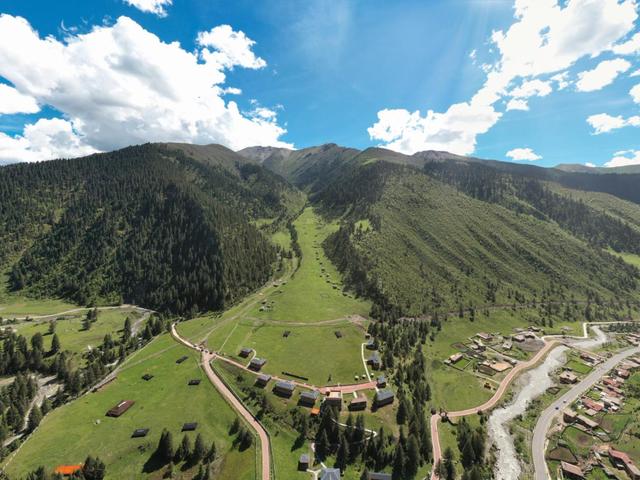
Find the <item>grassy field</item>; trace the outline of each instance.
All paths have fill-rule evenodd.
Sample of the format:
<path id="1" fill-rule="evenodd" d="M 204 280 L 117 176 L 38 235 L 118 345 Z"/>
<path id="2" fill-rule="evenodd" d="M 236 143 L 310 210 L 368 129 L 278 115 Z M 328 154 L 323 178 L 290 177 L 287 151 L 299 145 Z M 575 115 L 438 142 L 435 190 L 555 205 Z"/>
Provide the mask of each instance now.
<path id="1" fill-rule="evenodd" d="M 450 411 L 468 408 L 482 403 L 493 395 L 495 388 L 489 389 L 484 387 L 486 381 L 473 375 L 470 370 L 462 372 L 443 363 L 450 355 L 459 351 L 455 344 L 468 342 L 468 338 L 480 332 L 497 333 L 508 335 L 514 333 L 514 328 L 527 326 L 531 324 L 530 320 L 533 313 L 530 309 L 523 309 L 515 311 L 508 309 L 501 310 L 490 310 L 488 317 L 483 314 L 478 315 L 473 323 L 467 318 L 461 319 L 456 316 L 443 323 L 442 329 L 436 336 L 434 341 L 429 343 L 425 351 L 433 397 L 432 402 L 435 407 L 443 407 Z M 581 324 L 577 322 L 565 324 L 571 329 L 570 334 L 581 332 Z M 553 329 L 546 329 L 548 333 L 559 333 L 561 328 L 564 324 L 557 323 Z M 519 357 L 513 352 L 507 352 L 510 356 Z M 523 358 L 529 356 L 523 352 Z"/>
<path id="2" fill-rule="evenodd" d="M 185 422 L 198 422 L 197 432 L 189 434 L 192 442 L 199 431 L 208 443 L 215 440 L 221 456 L 218 467 L 220 471 L 216 478 L 255 479 L 256 455 L 254 446 L 242 452 L 232 449 L 228 429 L 235 417 L 235 413 L 207 380 L 198 363 L 197 354 L 173 341 L 168 335 L 164 335 L 128 359 L 118 378 L 97 393 L 91 393 L 50 413 L 30 439 L 26 442 L 6 468 L 8 474 L 13 478 L 19 478 L 41 464 L 52 470 L 56 465 L 82 462 L 88 454 L 99 455 L 108 466 L 107 479 L 138 478 L 160 478 L 164 470 L 157 470 L 157 466 L 149 460 L 156 447 L 162 429 L 167 428 L 173 433 L 175 444 L 182 438 L 181 427 Z M 120 418 L 105 417 L 105 412 L 123 399 L 135 400 L 135 405 Z M 149 436 L 141 439 L 131 439 L 131 433 L 137 428 L 150 428 Z M 189 387 L 186 383 L 195 377 L 203 380 L 199 386 Z M 179 366 L 175 362 L 183 354 L 190 358 Z M 140 378 L 147 372 L 155 377 L 147 382 Z"/>
<path id="3" fill-rule="evenodd" d="M 263 370 L 268 373 L 280 375 L 285 371 L 308 378 L 310 383 L 317 385 L 354 382 L 354 375 L 361 375 L 365 373 L 361 358 L 361 345 L 365 340 L 363 331 L 351 323 L 347 322 L 326 326 L 304 326 L 270 325 L 257 321 L 239 321 L 232 326 L 217 330 L 209 337 L 208 344 L 214 350 L 243 362 L 248 361 L 237 356 L 242 347 L 254 348 L 257 356 L 268 360 Z M 342 333 L 342 338 L 336 338 L 335 331 Z M 285 330 L 290 332 L 289 337 L 282 336 Z"/>
<path id="4" fill-rule="evenodd" d="M 299 322 L 310 322 L 340 318 L 352 314 L 368 315 L 370 307 L 369 302 L 355 298 L 342 292 L 342 284 L 340 275 L 325 255 L 321 245 L 325 238 L 337 228 L 337 224 L 323 222 L 310 206 L 304 210 L 294 223 L 302 253 L 302 258 L 300 266 L 291 279 L 266 298 L 264 306 L 259 303 L 249 314 L 260 319 Z"/>
<path id="5" fill-rule="evenodd" d="M 578 374 L 583 375 L 591 372 L 592 368 L 584 363 L 574 358 L 567 362 L 565 366 Z"/>
<path id="6" fill-rule="evenodd" d="M 297 471 L 297 463 L 299 456 L 303 453 L 311 453 L 308 443 L 300 445 L 295 445 L 297 434 L 284 420 L 288 417 L 288 410 L 295 407 L 299 393 L 298 390 L 291 399 L 283 399 L 272 394 L 268 388 L 263 390 L 254 386 L 254 376 L 222 362 L 215 362 L 214 366 L 215 370 L 238 395 L 253 414 L 257 416 L 259 409 L 258 405 L 250 400 L 248 393 L 254 390 L 259 390 L 265 393 L 273 410 L 273 414 L 260 419 L 270 435 L 277 480 L 301 480 L 310 478 L 308 473 Z"/>
<path id="7" fill-rule="evenodd" d="M 77 308 L 78 306 L 59 299 L 32 299 L 27 297 L 7 294 L 3 295 L 0 294 L 0 317 L 5 318 L 53 314 Z"/>
<path id="8" fill-rule="evenodd" d="M 67 318 L 56 321 L 56 333 L 60 340 L 62 349 L 75 353 L 80 353 L 91 347 L 96 347 L 101 344 L 105 335 L 110 333 L 115 339 L 121 335 L 126 317 L 130 318 L 132 325 L 141 315 L 138 311 L 132 310 L 121 310 L 104 310 L 98 312 L 98 319 L 89 330 L 84 330 L 82 326 L 84 313 L 78 314 L 72 318 Z M 30 338 L 36 333 L 40 333 L 45 336 L 45 348 L 49 348 L 51 335 L 48 335 L 49 321 L 34 321 L 30 322 L 22 322 L 10 326 L 26 338 Z"/>

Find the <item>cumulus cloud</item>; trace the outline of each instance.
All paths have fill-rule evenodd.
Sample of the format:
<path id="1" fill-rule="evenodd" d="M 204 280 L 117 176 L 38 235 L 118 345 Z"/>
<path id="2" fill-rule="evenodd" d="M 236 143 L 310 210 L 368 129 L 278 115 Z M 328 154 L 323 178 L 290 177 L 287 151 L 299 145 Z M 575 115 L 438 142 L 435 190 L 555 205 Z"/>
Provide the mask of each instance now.
<path id="1" fill-rule="evenodd" d="M 594 163 L 588 162 L 584 164 L 586 165 L 584 166 L 591 168 L 595 168 L 597 167 Z"/>
<path id="2" fill-rule="evenodd" d="M 508 94 L 515 98 L 528 98 L 534 96 L 539 96 L 543 97 L 546 96 L 552 92 L 551 82 L 535 79 L 537 80 L 532 80 L 523 82 L 519 87 L 513 89 Z"/>
<path id="3" fill-rule="evenodd" d="M 23 134 L 19 136 L 13 137 L 0 132 L 0 160 L 14 161 L 18 159 L 22 161 L 35 161 L 57 157 L 69 157 L 94 153 L 95 149 L 84 143 L 74 130 L 71 123 L 63 119 L 54 118 L 50 119 L 40 119 L 34 124 L 29 124 L 25 126 Z"/>
<path id="4" fill-rule="evenodd" d="M 236 66 L 253 69 L 259 69 L 266 66 L 266 62 L 262 58 L 256 57 L 254 53 L 251 49 L 256 42 L 249 38 L 241 31 L 236 32 L 228 25 L 220 25 L 207 32 L 199 32 L 197 39 L 197 43 L 203 47 L 210 47 L 214 49 L 213 52 L 206 48 L 202 52 L 202 56 L 208 61 L 220 64 L 226 68 L 232 68 Z"/>
<path id="5" fill-rule="evenodd" d="M 507 152 L 505 155 L 513 160 L 518 161 L 536 161 L 542 159 L 542 157 L 534 152 L 531 148 L 516 148 Z"/>
<path id="6" fill-rule="evenodd" d="M 640 32 L 634 34 L 632 38 L 625 42 L 614 46 L 612 49 L 613 52 L 620 55 L 629 55 L 640 52 Z"/>
<path id="7" fill-rule="evenodd" d="M 629 62 L 620 58 L 610 60 L 606 60 L 599 63 L 594 69 L 578 73 L 578 80 L 576 83 L 576 88 L 578 91 L 587 92 L 599 90 L 612 83 L 617 78 L 619 74 L 626 72 L 632 66 Z"/>
<path id="8" fill-rule="evenodd" d="M 265 62 L 250 51 L 254 43 L 241 32 L 234 32 L 228 25 L 205 33 L 199 48 L 193 52 L 185 51 L 178 42 L 166 43 L 129 18 L 121 17 L 111 26 L 98 26 L 88 33 L 69 36 L 62 42 L 52 37 L 42 38 L 24 18 L 0 14 L 0 75 L 10 81 L 18 92 L 34 99 L 40 105 L 49 105 L 62 113 L 79 143 L 68 143 L 78 146 L 78 155 L 86 152 L 85 147 L 101 151 L 149 141 L 177 141 L 199 143 L 220 143 L 234 149 L 255 145 L 291 146 L 279 140 L 286 131 L 277 122 L 276 115 L 244 115 L 234 101 L 225 102 L 223 94 L 239 92 L 225 87 L 226 71 L 236 66 L 255 69 L 264 67 Z M 11 147 L 0 151 L 0 159 L 29 160 L 73 155 L 72 149 L 65 147 L 56 152 L 57 141 L 50 144 L 50 148 L 29 148 L 26 143 L 32 138 L 26 131 L 12 143 L 3 138 L 3 144 Z M 32 152 L 42 152 L 40 157 Z"/>
<path id="9" fill-rule="evenodd" d="M 618 167 L 636 165 L 640 165 L 640 150 L 628 150 L 624 151 L 620 151 L 615 153 L 613 158 L 604 165 L 606 167 Z"/>
<path id="10" fill-rule="evenodd" d="M 640 70 L 637 70 L 635 71 L 628 76 L 632 77 L 636 77 L 640 76 Z"/>
<path id="11" fill-rule="evenodd" d="M 604 113 L 592 115 L 587 118 L 587 123 L 593 128 L 596 135 L 609 132 L 618 129 L 628 126 L 632 126 L 636 127 L 640 126 L 640 116 L 632 116 L 628 118 L 625 118 L 621 116 L 614 116 Z"/>
<path id="12" fill-rule="evenodd" d="M 638 84 L 631 88 L 630 92 L 629 92 L 633 99 L 635 103 L 639 103 L 640 105 L 640 84 Z"/>
<path id="13" fill-rule="evenodd" d="M 422 149 L 444 149 L 460 154 L 471 154 L 475 149 L 477 136 L 489 130 L 501 117 L 501 113 L 495 110 L 494 105 L 502 98 L 517 98 L 509 89 L 515 81 L 522 79 L 523 83 L 514 90 L 517 94 L 543 95 L 552 86 L 542 77 L 564 72 L 583 57 L 593 58 L 610 49 L 633 30 L 637 14 L 635 0 L 570 0 L 563 2 L 556 0 L 515 0 L 515 21 L 506 32 L 501 30 L 493 32 L 491 40 L 499 55 L 495 63 L 486 67 L 487 77 L 484 84 L 469 101 L 452 105 L 443 114 L 429 110 L 423 117 L 419 111 L 395 110 L 386 109 L 378 112 L 378 120 L 368 131 L 371 139 L 383 141 L 386 147 L 409 153 Z M 452 111 L 482 112 L 481 122 L 472 115 L 464 116 L 468 123 L 461 127 L 460 121 L 450 122 Z M 533 81 L 539 88 L 529 89 Z M 523 107 L 523 102 L 510 105 Z M 455 123 L 455 128 L 451 128 L 450 123 Z M 566 78 L 561 78 L 560 82 L 566 82 Z"/>
<path id="14" fill-rule="evenodd" d="M 36 101 L 33 97 L 21 93 L 11 86 L 4 84 L 0 84 L 0 114 L 33 113 L 37 113 L 40 109 Z"/>
<path id="15" fill-rule="evenodd" d="M 566 71 L 552 76 L 551 79 L 552 80 L 556 82 L 557 88 L 558 90 L 562 90 L 568 86 L 570 85 L 569 76 L 569 72 L 566 72 Z"/>
<path id="16" fill-rule="evenodd" d="M 172 0 L 124 0 L 125 3 L 139 9 L 140 10 L 147 13 L 151 13 L 164 18 L 167 14 L 165 7 L 172 5 Z"/>
<path id="17" fill-rule="evenodd" d="M 506 108 L 507 111 L 516 110 L 528 111 L 529 109 L 528 103 L 526 100 L 514 98 L 507 103 Z"/>

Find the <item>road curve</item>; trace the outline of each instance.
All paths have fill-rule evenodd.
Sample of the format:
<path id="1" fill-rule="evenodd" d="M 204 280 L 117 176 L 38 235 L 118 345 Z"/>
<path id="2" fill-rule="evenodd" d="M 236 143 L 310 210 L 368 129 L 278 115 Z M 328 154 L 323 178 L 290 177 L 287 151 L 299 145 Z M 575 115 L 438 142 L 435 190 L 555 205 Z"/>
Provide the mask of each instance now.
<path id="1" fill-rule="evenodd" d="M 228 402 L 256 432 L 260 439 L 262 480 L 270 480 L 271 476 L 270 442 L 268 434 L 264 428 L 253 415 L 217 375 L 212 368 L 210 362 L 216 358 L 216 355 L 200 348 L 180 336 L 175 328 L 175 324 L 172 324 L 171 331 L 173 338 L 187 347 L 201 352 L 201 358 L 202 366 L 207 376 L 216 389 L 223 395 Z"/>
<path id="2" fill-rule="evenodd" d="M 561 343 L 556 340 L 546 341 L 544 347 L 536 353 L 536 355 L 528 361 L 519 363 L 507 374 L 500 384 L 494 395 L 482 405 L 459 411 L 447 412 L 448 418 L 456 418 L 475 414 L 491 410 L 501 399 L 504 394 L 515 377 L 523 371 L 531 368 L 540 362 L 545 355 L 552 349 Z M 430 422 L 432 443 L 433 469 L 431 475 L 431 480 L 436 480 L 439 478 L 436 472 L 435 466 L 441 460 L 442 455 L 438 430 L 438 425 L 441 418 L 439 412 L 432 415 Z"/>
<path id="3" fill-rule="evenodd" d="M 640 347 L 634 347 L 623 351 L 615 355 L 599 365 L 581 381 L 549 406 L 539 417 L 534 430 L 532 445 L 534 468 L 535 473 L 534 476 L 535 480 L 546 480 L 550 478 L 548 474 L 545 458 L 546 442 L 546 435 L 554 419 L 558 416 L 562 409 L 576 400 L 586 391 L 592 387 L 610 370 L 627 357 L 640 353 Z"/>

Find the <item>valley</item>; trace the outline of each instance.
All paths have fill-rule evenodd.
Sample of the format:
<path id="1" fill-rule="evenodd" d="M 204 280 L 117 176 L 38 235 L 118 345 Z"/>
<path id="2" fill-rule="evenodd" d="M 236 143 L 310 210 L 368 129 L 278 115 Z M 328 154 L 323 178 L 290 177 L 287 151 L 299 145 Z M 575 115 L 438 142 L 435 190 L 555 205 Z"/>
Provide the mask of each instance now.
<path id="1" fill-rule="evenodd" d="M 6 449 L 1 468 L 13 479 L 23 478 L 41 466 L 48 471 L 98 455 L 105 464 L 108 478 L 193 478 L 284 479 L 322 478 L 326 469 L 339 468 L 345 480 L 359 480 L 374 472 L 401 478 L 474 478 L 465 475 L 492 475 L 486 424 L 492 410 L 509 404 L 522 373 L 543 363 L 554 347 L 584 333 L 586 323 L 615 322 L 620 325 L 639 317 L 637 253 L 616 250 L 627 237 L 609 246 L 591 242 L 558 221 L 514 210 L 512 205 L 484 200 L 424 172 L 401 156 L 329 146 L 307 152 L 305 168 L 278 161 L 279 178 L 229 150 L 155 146 L 127 153 L 151 166 L 157 151 L 198 181 L 193 188 L 185 180 L 183 193 L 204 212 L 197 226 L 178 208 L 176 229 L 148 230 L 165 236 L 164 240 L 143 238 L 162 250 L 162 242 L 196 246 L 186 254 L 170 249 L 159 254 L 164 264 L 135 296 L 151 301 L 138 307 L 117 300 L 134 301 L 129 275 L 140 278 L 151 259 L 133 243 L 127 245 L 137 271 L 122 267 L 107 247 L 101 262 L 87 263 L 86 288 L 56 278 L 73 272 L 87 241 L 64 233 L 68 227 L 49 225 L 5 259 L 6 280 L 0 303 L 6 352 L 24 342 L 25 362 L 6 361 L 7 382 L 26 371 L 54 374 L 62 388 L 50 398 L 40 421 Z M 594 208 L 603 208 L 612 219 L 640 219 L 632 202 L 594 193 Z M 130 208 L 111 203 L 111 218 L 89 221 L 84 228 L 123 227 L 138 222 L 135 203 Z M 61 238 L 73 238 L 77 246 L 63 254 L 57 267 L 34 260 L 49 248 L 60 250 Z M 117 419 L 104 414 L 127 399 L 133 405 Z M 587 368 L 574 356 L 566 368 L 583 375 Z M 612 341 L 601 354 L 613 355 L 624 346 Z M 196 259 L 215 251 L 215 261 L 205 265 Z M 178 233 L 181 227 L 198 233 L 197 241 Z M 465 442 L 468 434 L 475 438 L 473 459 Z M 172 455 L 166 454 L 166 432 L 171 432 Z M 92 304 L 73 303 L 80 291 Z M 365 193 L 351 189 L 357 183 L 370 185 Z M 81 215 L 68 220 L 83 225 L 88 218 Z M 62 348 L 51 348 L 54 332 Z M 249 263 L 254 261 L 261 273 L 255 276 Z M 179 276 L 167 265 L 179 262 Z M 219 175 L 227 179 L 221 195 Z M 217 283 L 207 280 L 210 267 Z M 16 289 L 16 274 L 25 282 Z M 182 183 L 180 171 L 170 174 Z"/>

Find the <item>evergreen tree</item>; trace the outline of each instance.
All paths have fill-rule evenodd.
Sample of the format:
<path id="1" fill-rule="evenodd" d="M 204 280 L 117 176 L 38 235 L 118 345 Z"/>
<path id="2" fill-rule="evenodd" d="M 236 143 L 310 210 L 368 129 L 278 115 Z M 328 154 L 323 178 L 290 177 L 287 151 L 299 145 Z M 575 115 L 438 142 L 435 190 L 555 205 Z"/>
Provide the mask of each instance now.
<path id="1" fill-rule="evenodd" d="M 35 404 L 31 411 L 28 422 L 28 431 L 33 432 L 37 428 L 43 418 L 40 408 Z"/>
<path id="2" fill-rule="evenodd" d="M 201 434 L 199 433 L 196 438 L 192 455 L 192 460 L 194 464 L 200 461 L 206 457 L 207 451 L 204 441 Z"/>
<path id="3" fill-rule="evenodd" d="M 55 332 L 52 337 L 51 343 L 50 354 L 54 354 L 59 352 L 61 347 L 60 342 L 58 335 Z"/>
<path id="4" fill-rule="evenodd" d="M 392 480 L 406 480 L 406 460 L 405 455 L 404 448 L 401 443 L 398 443 L 394 452 L 394 456 L 392 474 Z"/>

